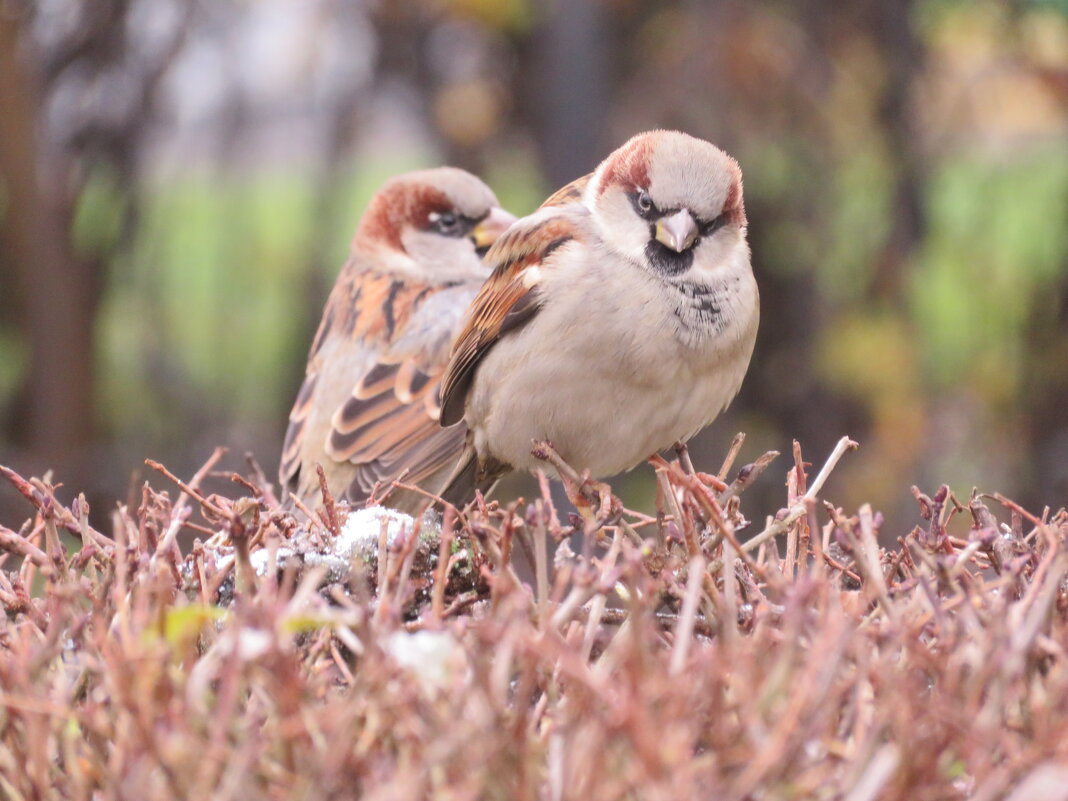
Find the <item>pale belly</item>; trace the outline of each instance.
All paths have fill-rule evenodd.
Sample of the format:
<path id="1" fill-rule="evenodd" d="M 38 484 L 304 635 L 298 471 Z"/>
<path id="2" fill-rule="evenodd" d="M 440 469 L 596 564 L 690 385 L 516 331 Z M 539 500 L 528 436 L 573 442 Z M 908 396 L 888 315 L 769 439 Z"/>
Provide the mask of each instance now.
<path id="1" fill-rule="evenodd" d="M 519 469 L 545 469 L 546 465 L 530 456 L 532 440 L 548 440 L 568 463 L 599 478 L 629 469 L 652 454 L 689 438 L 713 420 L 737 393 L 749 362 L 756 329 L 756 313 L 729 322 L 721 333 L 697 347 L 680 344 L 669 319 L 651 303 L 600 315 L 596 327 L 573 309 L 556 314 L 544 309 L 527 327 L 497 343 L 480 367 L 469 402 L 469 419 L 478 453 L 491 455 Z"/>

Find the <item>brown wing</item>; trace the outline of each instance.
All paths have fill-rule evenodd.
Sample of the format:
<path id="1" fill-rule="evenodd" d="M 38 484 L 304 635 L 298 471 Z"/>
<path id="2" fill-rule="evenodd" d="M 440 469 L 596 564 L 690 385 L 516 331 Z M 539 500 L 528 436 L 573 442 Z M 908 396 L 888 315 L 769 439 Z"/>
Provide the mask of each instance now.
<path id="1" fill-rule="evenodd" d="M 452 425 L 463 419 L 467 393 L 478 364 L 492 346 L 505 334 L 529 321 L 539 309 L 538 285 L 541 279 L 541 269 L 552 252 L 579 236 L 574 214 L 580 206 L 569 202 L 555 214 L 549 206 L 543 206 L 542 210 L 517 222 L 495 243 L 486 256 L 486 262 L 494 266 L 494 271 L 475 297 L 462 330 L 454 343 L 450 360 L 441 381 L 441 425 Z M 565 188 L 549 199 L 555 198 L 569 188 Z"/>
<path id="2" fill-rule="evenodd" d="M 331 295 L 310 353 L 306 378 L 292 410 L 279 474 L 286 489 L 306 498 L 315 494 L 314 463 L 322 463 L 333 493 L 356 504 L 366 499 L 377 483 L 387 484 L 403 475 L 415 484 L 450 465 L 462 448 L 466 430 L 462 426 L 444 429 L 439 426 L 438 382 L 459 313 L 453 316 L 435 314 L 423 322 L 417 336 L 404 336 L 413 319 L 440 288 L 401 281 L 382 273 L 363 271 L 349 264 Z"/>
<path id="3" fill-rule="evenodd" d="M 590 173 L 567 184 L 559 189 L 542 203 L 541 208 L 563 206 L 573 203 L 580 203 L 585 190 L 594 173 Z"/>
<path id="4" fill-rule="evenodd" d="M 291 411 L 284 440 L 279 470 L 280 486 L 287 492 L 295 492 L 301 466 L 301 454 L 305 427 L 312 410 L 311 406 L 314 398 L 318 375 L 309 371 L 306 375 Z"/>
<path id="5" fill-rule="evenodd" d="M 451 464 L 462 450 L 466 433 L 465 426 L 439 427 L 438 381 L 442 365 L 425 366 L 425 354 L 415 353 L 398 362 L 391 361 L 396 355 L 385 356 L 372 367 L 333 416 L 331 430 L 326 445 L 326 454 L 336 462 L 348 462 L 356 468 L 345 495 L 351 502 L 366 499 L 377 483 L 384 485 L 403 477 L 406 482 L 418 484 Z"/>

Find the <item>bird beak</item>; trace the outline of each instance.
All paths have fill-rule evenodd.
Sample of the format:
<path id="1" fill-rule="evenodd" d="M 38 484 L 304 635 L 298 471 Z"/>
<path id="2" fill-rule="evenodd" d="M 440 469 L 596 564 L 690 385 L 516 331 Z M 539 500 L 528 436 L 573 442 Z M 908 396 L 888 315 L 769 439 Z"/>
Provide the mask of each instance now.
<path id="1" fill-rule="evenodd" d="M 655 229 L 655 239 L 665 246 L 677 252 L 681 253 L 691 247 L 697 239 L 699 234 L 697 224 L 687 209 L 682 209 L 670 216 L 664 217 L 657 221 Z"/>
<path id="2" fill-rule="evenodd" d="M 511 225 L 516 219 L 513 215 L 498 207 L 494 207 L 486 217 L 473 228 L 471 235 L 477 249 L 485 249 L 491 246 Z"/>

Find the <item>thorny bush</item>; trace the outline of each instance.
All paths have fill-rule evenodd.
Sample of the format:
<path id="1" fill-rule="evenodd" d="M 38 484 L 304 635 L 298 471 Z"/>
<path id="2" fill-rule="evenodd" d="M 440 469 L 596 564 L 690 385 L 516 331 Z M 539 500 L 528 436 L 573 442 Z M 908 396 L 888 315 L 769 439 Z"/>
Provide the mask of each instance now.
<path id="1" fill-rule="evenodd" d="M 695 472 L 684 450 L 673 460 L 654 459 L 659 515 L 650 518 L 622 508 L 605 487 L 578 478 L 546 448 L 580 512 L 562 519 L 544 482 L 534 503 L 478 503 L 418 522 L 382 512 L 336 571 L 319 558 L 345 536 L 347 511 L 329 501 L 310 524 L 286 514 L 253 464 L 248 477 L 232 475 L 233 497 L 200 494 L 219 453 L 187 484 L 177 480 L 177 498 L 145 484 L 139 508 L 118 507 L 107 535 L 91 526 L 84 498 L 64 506 L 49 483 L 2 469 L 35 513 L 18 531 L 0 527 L 0 777 L 0 797 L 15 799 L 607 799 L 1064 799 L 1068 782 L 1068 554 L 1068 514 L 1030 513 L 1000 496 L 916 493 L 921 525 L 895 540 L 867 505 L 853 515 L 820 500 L 823 483 L 851 442 L 844 439 L 814 478 L 795 446 L 784 506 L 760 528 L 744 520 L 739 496 L 770 464 L 772 453 L 732 475 L 735 446 L 717 475 Z"/>

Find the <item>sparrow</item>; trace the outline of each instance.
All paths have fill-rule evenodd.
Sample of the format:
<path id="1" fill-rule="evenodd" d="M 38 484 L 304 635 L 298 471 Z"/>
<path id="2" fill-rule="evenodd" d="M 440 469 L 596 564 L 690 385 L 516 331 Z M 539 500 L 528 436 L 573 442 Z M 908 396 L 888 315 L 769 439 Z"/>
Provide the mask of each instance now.
<path id="1" fill-rule="evenodd" d="M 417 513 L 427 501 L 412 491 L 390 490 L 395 480 L 433 488 L 453 466 L 465 443 L 467 427 L 459 420 L 444 428 L 439 425 L 439 381 L 464 312 L 490 271 L 481 258 L 489 246 L 516 219 L 501 208 L 493 192 L 478 178 L 460 169 L 443 167 L 404 174 L 387 181 L 371 200 L 358 225 L 348 257 L 329 296 L 309 354 L 305 377 L 290 414 L 278 474 L 289 508 L 294 497 L 312 510 L 321 496 L 316 466 L 321 464 L 332 496 L 356 506 L 363 504 L 375 493 L 375 499 L 401 511 Z"/>
<path id="2" fill-rule="evenodd" d="M 532 441 L 548 441 L 565 462 L 598 478 L 625 471 L 670 445 L 687 440 L 715 419 L 738 393 L 753 351 L 759 317 L 758 289 L 751 268 L 740 169 L 736 161 L 714 145 L 680 132 L 658 130 L 637 135 L 607 157 L 593 172 L 558 191 L 534 213 L 516 222 L 490 249 L 485 260 L 494 270 L 473 301 L 441 379 L 441 425 L 465 423 L 469 431 L 464 453 L 440 492 L 450 495 L 457 487 L 485 489 L 510 469 L 534 470 L 547 467 L 532 454 Z"/>

